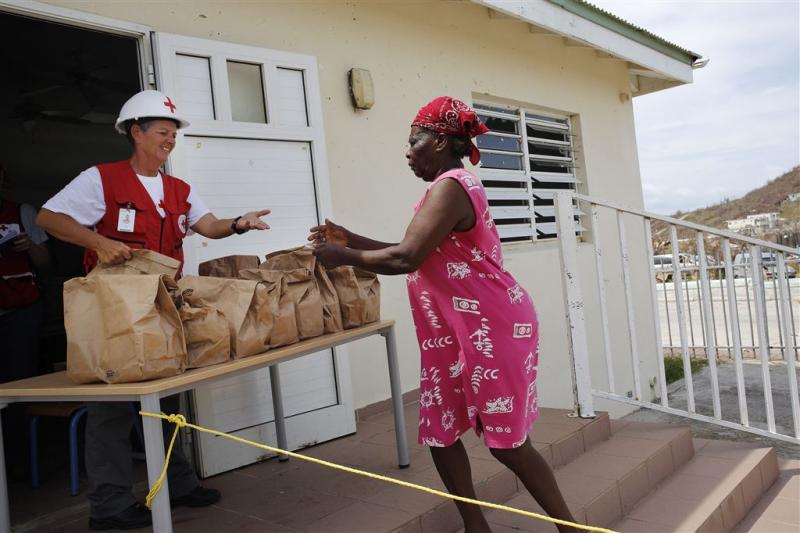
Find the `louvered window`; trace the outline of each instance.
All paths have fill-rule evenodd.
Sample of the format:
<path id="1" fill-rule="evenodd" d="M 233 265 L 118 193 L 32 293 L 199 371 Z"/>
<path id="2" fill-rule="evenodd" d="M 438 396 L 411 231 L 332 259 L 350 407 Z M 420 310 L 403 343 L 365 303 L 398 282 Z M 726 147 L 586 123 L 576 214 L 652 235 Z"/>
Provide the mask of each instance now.
<path id="1" fill-rule="evenodd" d="M 547 116 L 527 110 L 475 103 L 474 107 L 491 132 L 478 137 L 477 144 L 481 152 L 481 166 L 479 173 L 488 195 L 491 212 L 503 242 L 523 241 L 556 238 L 554 192 L 565 189 L 576 190 L 577 184 L 573 146 L 573 136 L 568 118 Z M 575 207 L 577 232 L 583 232 L 580 222 L 581 212 Z"/>

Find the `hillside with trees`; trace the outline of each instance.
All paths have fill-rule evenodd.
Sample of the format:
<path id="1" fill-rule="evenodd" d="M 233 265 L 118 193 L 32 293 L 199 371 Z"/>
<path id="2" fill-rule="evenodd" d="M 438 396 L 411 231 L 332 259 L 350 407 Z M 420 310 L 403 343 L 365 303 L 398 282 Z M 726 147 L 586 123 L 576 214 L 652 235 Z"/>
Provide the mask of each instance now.
<path id="1" fill-rule="evenodd" d="M 710 226 L 725 229 L 727 220 L 743 218 L 751 214 L 771 212 L 779 212 L 781 217 L 793 222 L 800 222 L 800 202 L 784 203 L 788 195 L 800 192 L 800 165 L 773 179 L 761 187 L 753 190 L 738 199 L 726 199 L 717 204 L 685 213 L 678 211 L 672 217 Z"/>
<path id="2" fill-rule="evenodd" d="M 726 221 L 743 218 L 749 215 L 761 213 L 778 212 L 783 220 L 778 228 L 767 234 L 758 237 L 790 246 L 800 246 L 800 201 L 786 202 L 789 194 L 800 193 L 800 166 L 797 166 L 738 199 L 725 199 L 717 204 L 687 212 L 678 211 L 671 217 L 721 229 L 727 229 Z M 652 227 L 655 253 L 669 253 L 669 225 L 659 222 L 654 222 Z M 693 252 L 694 244 L 686 241 L 681 247 L 682 251 Z M 679 231 L 679 238 L 689 238 L 693 232 Z"/>

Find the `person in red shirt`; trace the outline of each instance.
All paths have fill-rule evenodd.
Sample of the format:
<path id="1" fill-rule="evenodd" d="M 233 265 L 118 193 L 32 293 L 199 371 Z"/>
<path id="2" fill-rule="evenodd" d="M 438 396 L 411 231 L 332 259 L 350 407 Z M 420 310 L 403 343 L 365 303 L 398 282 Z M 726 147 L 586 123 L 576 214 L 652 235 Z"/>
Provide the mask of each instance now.
<path id="1" fill-rule="evenodd" d="M 0 338 L 3 342 L 3 355 L 0 359 L 0 383 L 32 377 L 39 373 L 39 343 L 44 312 L 36 276 L 48 273 L 50 264 L 48 251 L 45 243 L 48 235 L 35 225 L 36 209 L 31 205 L 18 203 L 5 196 L 6 174 L 4 166 L 0 162 Z M 15 403 L 2 410 L 6 461 L 10 477 L 15 479 L 25 477 L 28 463 L 25 459 L 29 449 L 27 425 L 24 405 Z"/>
<path id="2" fill-rule="evenodd" d="M 40 226 L 59 239 L 86 248 L 84 264 L 88 272 L 98 261 L 107 264 L 117 264 L 129 259 L 133 248 L 149 249 L 183 261 L 183 240 L 190 230 L 209 238 L 217 239 L 254 230 L 265 230 L 270 227 L 260 218 L 270 213 L 268 209 L 247 213 L 232 219 L 218 219 L 184 181 L 161 171 L 176 143 L 177 130 L 190 124 L 179 116 L 178 108 L 170 97 L 158 91 L 148 90 L 136 94 L 123 105 L 115 126 L 118 132 L 126 135 L 134 150 L 129 160 L 97 165 L 83 172 L 44 205 L 37 219 Z M 131 495 L 132 469 L 130 435 L 132 419 L 128 406 L 118 402 L 90 404 L 86 424 L 86 464 L 89 481 L 90 528 L 96 530 L 141 528 L 151 524 L 150 512 Z M 168 474 L 172 505 L 203 506 L 211 505 L 220 499 L 219 491 L 201 487 L 192 467 L 175 447 Z M 164 411 L 177 411 L 177 396 L 163 400 Z"/>

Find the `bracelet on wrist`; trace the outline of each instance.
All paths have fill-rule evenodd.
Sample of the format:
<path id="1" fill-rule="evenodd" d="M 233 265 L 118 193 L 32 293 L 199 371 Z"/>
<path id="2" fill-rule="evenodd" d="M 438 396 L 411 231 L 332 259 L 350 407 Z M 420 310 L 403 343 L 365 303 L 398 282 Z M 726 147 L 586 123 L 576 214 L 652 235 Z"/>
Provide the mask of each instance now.
<path id="1" fill-rule="evenodd" d="M 230 227 L 233 232 L 238 235 L 245 234 L 248 230 L 246 229 L 239 229 L 237 224 L 238 222 L 242 217 L 243 216 L 239 216 L 234 219 L 233 220 Z"/>

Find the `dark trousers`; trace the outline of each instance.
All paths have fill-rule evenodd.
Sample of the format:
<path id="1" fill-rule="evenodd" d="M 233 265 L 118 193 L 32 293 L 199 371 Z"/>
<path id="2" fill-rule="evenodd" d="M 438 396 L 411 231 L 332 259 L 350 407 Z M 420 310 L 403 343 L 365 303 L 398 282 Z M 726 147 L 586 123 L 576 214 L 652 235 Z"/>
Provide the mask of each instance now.
<path id="1" fill-rule="evenodd" d="M 130 439 L 133 421 L 133 415 L 127 402 L 88 403 L 86 427 L 85 459 L 89 485 L 90 515 L 97 519 L 107 518 L 122 511 L 137 502 L 132 493 L 133 475 Z M 168 483 L 171 498 L 183 496 L 199 485 L 194 469 L 180 450 L 179 441 L 175 442 L 168 469 Z M 178 395 L 161 399 L 162 412 L 174 413 L 178 412 Z M 165 447 L 169 443 L 175 426 L 164 421 L 163 426 Z"/>
<path id="2" fill-rule="evenodd" d="M 38 374 L 39 366 L 39 343 L 43 313 L 43 306 L 41 300 L 33 304 L 15 309 L 0 316 L 0 379 L 1 383 L 32 377 Z M 2 418 L 6 465 L 27 465 L 29 444 L 25 404 L 15 403 L 2 410 Z"/>

